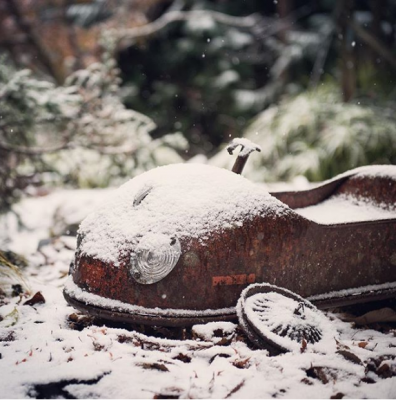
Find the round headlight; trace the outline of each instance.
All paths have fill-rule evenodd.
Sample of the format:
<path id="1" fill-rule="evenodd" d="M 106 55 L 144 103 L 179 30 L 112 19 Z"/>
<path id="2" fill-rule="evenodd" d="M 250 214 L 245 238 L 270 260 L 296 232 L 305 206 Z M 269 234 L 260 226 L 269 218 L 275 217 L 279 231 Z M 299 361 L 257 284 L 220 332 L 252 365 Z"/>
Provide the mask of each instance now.
<path id="1" fill-rule="evenodd" d="M 170 273 L 176 265 L 181 253 L 181 246 L 179 240 L 176 238 L 161 234 L 150 234 L 143 237 L 137 246 L 135 250 L 131 255 L 130 262 L 131 266 L 130 271 L 133 278 L 138 282 L 142 284 L 150 284 L 158 282 Z"/>

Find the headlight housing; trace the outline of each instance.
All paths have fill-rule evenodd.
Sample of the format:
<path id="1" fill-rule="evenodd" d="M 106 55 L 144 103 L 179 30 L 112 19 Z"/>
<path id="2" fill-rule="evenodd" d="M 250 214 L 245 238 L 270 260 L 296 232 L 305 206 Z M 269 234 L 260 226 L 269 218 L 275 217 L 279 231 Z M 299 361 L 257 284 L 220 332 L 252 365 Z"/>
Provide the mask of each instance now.
<path id="1" fill-rule="evenodd" d="M 161 234 L 148 234 L 141 239 L 135 250 L 131 255 L 130 262 L 130 272 L 132 276 L 138 283 L 145 284 L 152 284 L 158 282 L 166 276 L 172 271 L 180 257 L 181 253 L 181 246 L 179 240 L 176 238 Z"/>

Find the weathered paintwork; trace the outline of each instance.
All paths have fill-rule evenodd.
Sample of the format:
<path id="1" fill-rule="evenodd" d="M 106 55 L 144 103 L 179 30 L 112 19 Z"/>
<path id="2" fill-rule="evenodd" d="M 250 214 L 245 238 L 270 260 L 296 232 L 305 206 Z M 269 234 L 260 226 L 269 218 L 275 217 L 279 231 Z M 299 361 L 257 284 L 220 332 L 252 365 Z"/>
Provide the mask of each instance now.
<path id="1" fill-rule="evenodd" d="M 308 297 L 324 293 L 365 286 L 396 282 L 396 219 L 328 225 L 317 224 L 292 211 L 284 214 L 268 213 L 238 226 L 219 232 L 212 232 L 208 239 L 203 242 L 197 239 L 185 239 L 181 241 L 182 256 L 170 274 L 155 284 L 143 285 L 136 282 L 130 274 L 130 261 L 127 256 L 120 260 L 120 267 L 80 254 L 77 250 L 72 280 L 82 289 L 105 298 L 118 300 L 124 303 L 152 309 L 180 309 L 196 311 L 196 315 L 182 317 L 159 317 L 154 311 L 145 315 L 109 311 L 81 303 L 65 293 L 67 300 L 76 307 L 106 318 L 142 323 L 176 326 L 233 317 L 220 311 L 218 315 L 208 317 L 203 314 L 206 309 L 218 310 L 235 306 L 242 290 L 251 283 L 264 282 L 286 288 L 304 297 Z M 314 189 L 297 192 L 272 193 L 291 208 L 304 207 L 318 203 L 333 194 L 349 194 L 395 205 L 396 193 L 396 184 L 393 179 L 384 177 L 369 177 L 361 178 L 350 175 L 330 182 Z M 328 307 L 332 302 L 318 301 L 318 305 Z M 393 296 L 393 292 L 388 290 L 385 297 Z M 368 301 L 372 296 L 366 295 L 362 301 Z M 351 304 L 351 299 L 345 298 L 345 302 Z M 342 299 L 338 299 L 338 305 L 342 303 Z"/>
<path id="2" fill-rule="evenodd" d="M 264 282 L 286 288 L 304 297 L 352 288 L 396 282 L 396 219 L 326 225 L 317 224 L 290 210 L 286 213 L 269 213 L 246 221 L 243 225 L 210 234 L 208 239 L 203 242 L 197 239 L 185 239 L 180 241 L 182 254 L 175 267 L 168 276 L 155 284 L 143 285 L 135 281 L 130 273 L 130 261 L 128 256 L 121 258 L 119 267 L 82 254 L 77 249 L 75 263 L 72 273 L 74 282 L 84 290 L 102 297 L 151 309 L 181 309 L 195 311 L 195 315 L 180 317 L 169 316 L 165 318 L 157 315 L 155 310 L 142 315 L 112 311 L 82 303 L 65 293 L 66 298 L 73 306 L 105 318 L 142 323 L 176 326 L 234 317 L 220 310 L 235 306 L 242 290 L 251 283 Z M 360 198 L 365 198 L 391 205 L 396 203 L 396 181 L 390 177 L 360 177 L 353 174 L 346 175 L 313 189 L 296 192 L 271 193 L 292 209 L 316 204 L 335 194 L 347 194 Z M 208 317 L 203 314 L 208 309 L 219 310 L 219 313 Z M 328 307 L 334 300 L 318 302 L 319 306 Z M 392 290 L 382 291 L 382 297 L 394 296 Z M 360 296 L 360 301 L 369 301 L 373 294 Z M 355 302 L 350 298 L 344 298 L 345 304 Z M 337 304 L 343 304 L 343 300 L 339 297 Z"/>

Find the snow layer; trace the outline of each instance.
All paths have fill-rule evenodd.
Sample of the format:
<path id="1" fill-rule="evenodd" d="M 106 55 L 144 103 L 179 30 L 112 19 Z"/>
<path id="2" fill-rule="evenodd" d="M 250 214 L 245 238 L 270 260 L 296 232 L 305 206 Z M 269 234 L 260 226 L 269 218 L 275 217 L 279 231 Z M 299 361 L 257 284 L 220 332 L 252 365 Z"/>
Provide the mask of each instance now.
<path id="1" fill-rule="evenodd" d="M 72 329 L 68 321 L 69 315 L 77 312 L 64 301 L 62 291 L 70 261 L 74 254 L 72 239 L 62 237 L 48 242 L 39 252 L 29 256 L 30 265 L 25 272 L 34 293 L 40 290 L 47 302 L 32 307 L 21 304 L 26 300 L 16 297 L 0 305 L 0 354 L 1 398 L 26 398 L 34 395 L 35 385 L 64 382 L 63 396 L 82 398 L 145 398 L 177 396 L 184 398 L 326 398 L 342 393 L 347 398 L 396 398 L 396 376 L 384 378 L 366 368 L 372 358 L 386 357 L 382 365 L 396 371 L 396 339 L 393 332 L 383 333 L 366 327 L 357 329 L 339 319 L 339 315 L 326 313 L 338 338 L 338 345 L 332 338 L 323 352 L 313 352 L 309 347 L 305 353 L 295 352 L 270 358 L 266 350 L 252 350 L 236 335 L 224 345 L 216 345 L 219 338 L 211 338 L 210 333 L 216 331 L 216 323 L 197 327 L 197 331 L 204 335 L 207 341 L 193 340 L 179 341 L 149 337 L 134 331 L 104 326 L 88 326 L 80 331 Z M 30 222 L 27 228 L 18 231 L 16 226 L 0 233 L 9 235 L 12 248 L 19 239 L 36 244 L 51 228 L 51 219 L 44 217 L 58 200 L 51 196 L 27 200 L 30 207 L 19 207 L 22 223 Z M 334 345 L 353 354 L 362 361 L 357 364 L 334 351 Z M 78 192 L 65 193 L 64 202 L 79 204 Z M 311 371 L 316 368 L 328 378 L 327 382 L 313 376 Z M 230 334 L 232 325 L 219 323 L 217 327 Z M 99 192 L 92 190 L 92 197 L 100 197 Z M 31 212 L 37 217 L 32 220 Z M 76 380 L 70 384 L 66 380 Z"/>
<path id="2" fill-rule="evenodd" d="M 353 222 L 378 220 L 396 218 L 396 206 L 388 206 L 375 203 L 363 198 L 359 199 L 355 197 L 343 195 L 339 195 L 337 196 L 333 196 L 319 204 L 304 208 L 295 209 L 294 211 L 306 218 L 322 224 L 331 224 Z"/>
<path id="3" fill-rule="evenodd" d="M 353 173 L 357 177 L 374 177 L 388 178 L 392 179 L 396 181 L 396 165 L 370 165 L 368 166 L 364 166 L 356 168 L 339 175 L 332 179 L 336 179 L 342 176 L 347 176 Z"/>
<path id="4" fill-rule="evenodd" d="M 73 282 L 72 278 L 70 276 L 65 284 L 65 290 L 71 297 L 81 302 L 115 311 L 126 312 L 142 315 L 169 316 L 187 317 L 196 316 L 229 315 L 235 314 L 235 307 L 218 309 L 214 310 L 210 309 L 201 310 L 201 311 L 177 309 L 146 308 L 121 302 L 117 300 L 105 298 L 83 290 Z"/>
<path id="5" fill-rule="evenodd" d="M 112 199 L 88 216 L 81 224 L 80 231 L 83 237 L 81 252 L 104 261 L 117 264 L 119 255 L 129 251 L 132 245 L 136 244 L 142 236 L 152 233 L 176 237 L 180 240 L 187 238 L 199 238 L 204 241 L 210 233 L 241 225 L 244 221 L 265 213 L 284 213 L 291 212 L 289 208 L 270 195 L 264 188 L 249 181 L 243 177 L 226 170 L 205 165 L 191 164 L 177 164 L 154 169 L 135 178 L 120 187 Z"/>

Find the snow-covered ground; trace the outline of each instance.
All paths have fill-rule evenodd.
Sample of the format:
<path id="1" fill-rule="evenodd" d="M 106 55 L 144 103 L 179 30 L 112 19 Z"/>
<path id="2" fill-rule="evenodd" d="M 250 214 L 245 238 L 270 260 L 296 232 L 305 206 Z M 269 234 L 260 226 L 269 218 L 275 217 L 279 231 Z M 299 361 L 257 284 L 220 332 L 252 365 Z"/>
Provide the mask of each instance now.
<path id="1" fill-rule="evenodd" d="M 67 235 L 93 206 L 113 193 L 111 189 L 91 191 L 60 191 L 44 197 L 24 200 L 15 208 L 25 227 L 20 228 L 16 217 L 11 213 L 0 222 L 0 249 L 8 248 L 26 256 L 29 262 L 24 271 L 31 288 L 31 295 L 26 298 L 14 297 L 0 300 L 0 354 L 1 398 L 49 397 L 106 398 L 329 398 L 396 398 L 396 331 L 387 329 L 382 332 L 366 327 L 360 328 L 341 320 L 341 315 L 328 313 L 335 334 L 326 346 L 318 351 L 308 346 L 304 352 L 299 350 L 271 358 L 266 351 L 253 349 L 234 323 L 215 323 L 193 327 L 194 338 L 186 340 L 159 339 L 130 330 L 105 326 L 82 316 L 66 303 L 61 293 L 75 246 L 75 238 Z M 25 301 L 39 291 L 46 302 L 24 306 Z M 217 337 L 219 329 L 224 332 L 224 337 Z"/>

